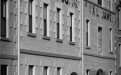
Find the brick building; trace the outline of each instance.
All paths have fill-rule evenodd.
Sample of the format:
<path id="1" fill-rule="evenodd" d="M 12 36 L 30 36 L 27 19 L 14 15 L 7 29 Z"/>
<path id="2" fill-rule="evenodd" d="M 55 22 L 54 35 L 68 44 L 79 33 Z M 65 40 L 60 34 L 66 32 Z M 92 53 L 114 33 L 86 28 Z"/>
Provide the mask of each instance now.
<path id="1" fill-rule="evenodd" d="M 115 4 L 116 4 L 114 0 L 84 0 L 84 20 L 83 35 L 84 35 L 83 39 L 84 39 L 83 45 L 84 54 L 83 58 L 85 75 L 98 75 L 98 72 L 103 73 L 105 73 L 105 75 L 115 75 L 116 71 L 116 66 L 115 68 L 116 63 L 115 58 L 115 37 L 116 31 L 115 33 L 116 27 L 116 25 L 115 20 L 116 22 L 115 15 Z"/>

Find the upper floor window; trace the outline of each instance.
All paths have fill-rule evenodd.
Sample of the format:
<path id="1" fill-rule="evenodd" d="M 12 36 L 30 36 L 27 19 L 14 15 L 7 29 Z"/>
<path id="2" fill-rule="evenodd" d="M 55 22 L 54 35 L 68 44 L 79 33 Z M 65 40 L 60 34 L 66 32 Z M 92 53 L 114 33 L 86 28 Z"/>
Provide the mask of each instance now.
<path id="1" fill-rule="evenodd" d="M 88 46 L 89 48 L 90 44 L 90 20 L 86 19 L 86 46 Z"/>
<path id="2" fill-rule="evenodd" d="M 70 25 L 71 23 L 70 28 L 70 40 L 71 42 L 75 42 L 75 31 L 74 20 L 75 20 L 74 17 L 74 13 L 71 13 L 70 11 Z"/>
<path id="3" fill-rule="evenodd" d="M 98 54 L 102 55 L 102 27 L 98 27 Z"/>
<path id="4" fill-rule="evenodd" d="M 61 21 L 60 17 L 61 9 L 59 8 L 57 8 L 57 38 L 60 39 L 60 33 L 61 31 L 60 26 L 61 28 L 60 23 L 60 19 Z"/>
<path id="5" fill-rule="evenodd" d="M 29 32 L 32 33 L 33 33 L 33 0 L 29 0 L 29 8 L 28 6 L 29 12 Z"/>
<path id="6" fill-rule="evenodd" d="M 44 33 L 43 31 L 44 35 L 45 36 L 49 36 L 49 5 L 45 3 L 44 2 L 43 10 L 44 20 L 43 18 L 44 22 L 43 20 L 44 26 Z"/>
<path id="7" fill-rule="evenodd" d="M 86 75 L 91 75 L 89 73 L 89 69 L 86 69 Z"/>
<path id="8" fill-rule="evenodd" d="M 97 0 L 97 3 L 102 6 L 102 0 Z"/>
<path id="9" fill-rule="evenodd" d="M 112 42 L 113 38 L 113 35 L 112 28 L 110 28 L 110 52 L 113 52 L 113 40 Z"/>
<path id="10" fill-rule="evenodd" d="M 1 0 L 1 37 L 7 37 L 7 10 L 8 6 L 7 8 L 8 4 L 7 6 L 7 0 Z"/>

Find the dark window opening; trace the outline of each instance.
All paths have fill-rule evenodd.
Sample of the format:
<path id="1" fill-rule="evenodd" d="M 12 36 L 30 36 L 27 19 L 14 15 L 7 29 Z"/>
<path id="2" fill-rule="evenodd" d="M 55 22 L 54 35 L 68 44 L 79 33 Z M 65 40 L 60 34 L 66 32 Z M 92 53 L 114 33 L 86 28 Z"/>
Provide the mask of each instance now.
<path id="1" fill-rule="evenodd" d="M 6 37 L 6 4 L 7 0 L 1 0 L 1 37 Z"/>
<path id="2" fill-rule="evenodd" d="M 86 20 L 86 29 L 87 27 L 86 32 L 86 46 L 88 46 L 89 42 L 89 38 L 88 40 L 89 36 L 88 37 L 89 34 L 89 30 L 88 32 L 89 28 L 88 30 L 89 26 L 89 20 Z"/>
<path id="3" fill-rule="evenodd" d="M 59 67 L 57 67 L 57 75 L 61 75 L 61 68 Z"/>
<path id="4" fill-rule="evenodd" d="M 73 31 L 72 26 L 72 19 L 73 13 L 70 13 L 70 20 L 71 24 L 70 29 L 70 41 L 72 41 L 73 34 L 72 31 Z"/>
<path id="5" fill-rule="evenodd" d="M 44 66 L 44 70 L 42 71 L 44 71 L 44 75 L 49 75 L 47 74 L 48 68 L 47 66 Z"/>
<path id="6" fill-rule="evenodd" d="M 33 65 L 29 65 L 29 72 L 28 70 L 29 74 L 29 75 L 33 75 L 33 70 L 34 66 Z"/>
<path id="7" fill-rule="evenodd" d="M 7 75 L 7 65 L 1 65 L 1 75 Z"/>
<path id="8" fill-rule="evenodd" d="M 102 5 L 102 0 L 98 0 L 98 4 L 101 5 Z"/>
<path id="9" fill-rule="evenodd" d="M 59 37 L 60 34 L 60 10 L 62 9 L 57 8 L 57 37 L 59 40 L 60 36 Z"/>
<path id="10" fill-rule="evenodd" d="M 32 33 L 32 26 L 33 28 L 32 23 L 33 23 L 32 20 L 32 13 L 33 9 L 32 8 L 33 4 L 32 6 L 33 0 L 29 0 L 29 32 Z"/>
<path id="11" fill-rule="evenodd" d="M 43 11 L 44 17 L 44 36 L 47 36 L 47 7 L 48 5 L 44 3 Z"/>

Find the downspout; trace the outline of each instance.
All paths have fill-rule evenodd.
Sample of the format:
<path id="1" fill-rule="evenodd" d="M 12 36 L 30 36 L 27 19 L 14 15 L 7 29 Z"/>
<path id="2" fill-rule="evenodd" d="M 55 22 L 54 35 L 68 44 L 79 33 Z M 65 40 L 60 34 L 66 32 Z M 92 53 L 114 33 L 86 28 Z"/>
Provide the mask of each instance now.
<path id="1" fill-rule="evenodd" d="M 82 37 L 81 37 L 82 42 L 80 42 L 81 43 L 81 48 L 80 48 L 82 52 L 81 52 L 81 56 L 82 56 L 82 75 L 84 75 L 84 56 L 83 56 L 84 54 L 83 54 L 83 13 L 84 11 L 83 11 L 83 0 L 81 0 L 82 2 L 81 3 L 82 6 L 81 6 L 81 12 L 82 14 L 81 14 L 81 19 L 82 19 L 82 21 L 81 21 L 81 27 L 82 29 L 80 30 L 81 31 L 81 35 Z M 82 31 L 81 31 L 82 30 Z"/>
<path id="2" fill-rule="evenodd" d="M 18 24 L 17 29 L 18 27 L 17 31 L 18 29 L 17 34 L 18 34 L 17 37 L 17 45 L 18 57 L 18 75 L 20 75 L 20 0 L 18 0 Z"/>

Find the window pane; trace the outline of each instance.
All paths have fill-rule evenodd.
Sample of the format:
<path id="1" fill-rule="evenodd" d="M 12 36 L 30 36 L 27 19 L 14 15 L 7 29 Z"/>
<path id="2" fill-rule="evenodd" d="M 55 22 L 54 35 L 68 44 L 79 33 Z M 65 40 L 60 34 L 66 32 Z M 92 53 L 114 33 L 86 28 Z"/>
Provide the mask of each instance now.
<path id="1" fill-rule="evenodd" d="M 1 75 L 7 75 L 7 65 L 1 65 Z"/>

